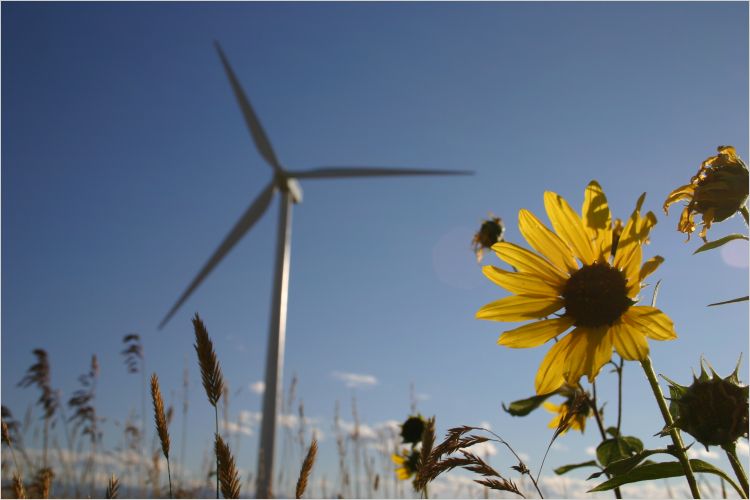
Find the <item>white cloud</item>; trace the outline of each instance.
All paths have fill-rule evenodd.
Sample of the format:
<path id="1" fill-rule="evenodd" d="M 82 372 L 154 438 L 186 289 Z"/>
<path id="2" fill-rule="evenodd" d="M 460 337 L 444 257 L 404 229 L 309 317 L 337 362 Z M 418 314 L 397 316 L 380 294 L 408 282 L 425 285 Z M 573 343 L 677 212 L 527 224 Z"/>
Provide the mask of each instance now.
<path id="1" fill-rule="evenodd" d="M 488 430 L 492 430 L 492 427 L 490 423 L 486 421 L 482 421 L 478 426 Z"/>
<path id="2" fill-rule="evenodd" d="M 228 422 L 226 428 L 228 433 L 237 433 L 249 436 L 253 435 L 262 421 L 262 413 L 248 410 L 241 410 L 237 422 Z M 279 414 L 277 417 L 277 425 L 282 428 L 295 429 L 299 429 L 299 416 L 295 414 Z M 325 437 L 325 433 L 318 427 L 319 418 L 304 417 L 304 424 L 307 431 L 314 432 L 319 442 L 323 441 Z"/>
<path id="3" fill-rule="evenodd" d="M 351 388 L 373 386 L 377 384 L 378 382 L 377 378 L 373 375 L 342 372 L 335 371 L 330 375 L 345 383 L 346 386 Z"/>
<path id="4" fill-rule="evenodd" d="M 257 381 L 249 385 L 249 389 L 254 393 L 259 395 L 264 393 L 265 389 L 265 382 L 261 381 Z"/>
<path id="5" fill-rule="evenodd" d="M 253 429 L 249 426 L 241 424 L 236 422 L 229 421 L 224 424 L 224 431 L 229 434 L 241 434 L 249 437 L 253 435 Z"/>
<path id="6" fill-rule="evenodd" d="M 595 480 L 590 481 L 570 476 L 550 476 L 542 476 L 539 483 L 545 498 L 601 498 L 605 499 L 612 498 L 612 492 L 586 493 L 600 482 Z M 671 483 L 668 489 L 664 481 L 648 481 L 621 486 L 623 497 L 628 498 L 690 498 L 690 493 L 686 486 L 679 482 Z M 530 486 L 527 481 L 526 490 Z"/>
<path id="7" fill-rule="evenodd" d="M 590 446 L 585 449 L 585 453 L 588 455 L 592 456 L 596 456 L 596 448 L 592 446 Z"/>
<path id="8" fill-rule="evenodd" d="M 706 450 L 705 448 L 697 445 L 688 450 L 687 454 L 689 458 L 694 459 L 698 458 L 702 459 L 704 458 L 711 459 L 719 459 L 720 457 L 719 453 L 715 451 Z"/>
<path id="9" fill-rule="evenodd" d="M 261 420 L 261 413 L 243 410 L 239 412 L 238 420 L 236 422 L 232 421 L 228 421 L 224 427 L 225 432 L 229 434 L 241 434 L 249 437 L 250 436 L 254 435 L 255 429 Z"/>
<path id="10" fill-rule="evenodd" d="M 744 455 L 750 455 L 750 447 L 747 441 L 741 440 L 738 440 L 736 444 L 736 448 L 738 453 Z"/>
<path id="11" fill-rule="evenodd" d="M 559 442 L 560 441 L 556 441 L 551 445 L 551 449 L 553 450 L 562 452 L 569 451 L 569 448 L 565 445 Z"/>
<path id="12" fill-rule="evenodd" d="M 746 241 L 734 240 L 721 247 L 721 256 L 724 262 L 729 266 L 739 268 L 748 268 L 748 264 L 749 260 L 748 255 L 748 244 Z"/>
<path id="13" fill-rule="evenodd" d="M 466 450 L 480 457 L 484 457 L 493 456 L 497 454 L 497 448 L 492 442 L 487 441 L 479 443 L 466 448 Z"/>

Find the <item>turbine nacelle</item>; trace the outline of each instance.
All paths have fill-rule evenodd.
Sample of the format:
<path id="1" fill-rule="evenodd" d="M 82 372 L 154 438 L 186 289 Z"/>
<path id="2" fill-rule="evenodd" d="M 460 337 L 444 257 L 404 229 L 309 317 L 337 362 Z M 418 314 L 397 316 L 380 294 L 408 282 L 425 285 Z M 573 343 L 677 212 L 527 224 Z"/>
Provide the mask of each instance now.
<path id="1" fill-rule="evenodd" d="M 291 196 L 294 203 L 299 205 L 303 200 L 303 191 L 298 181 L 294 178 L 290 176 L 285 172 L 280 171 L 275 174 L 274 180 L 274 184 L 276 188 L 283 192 L 288 192 Z"/>

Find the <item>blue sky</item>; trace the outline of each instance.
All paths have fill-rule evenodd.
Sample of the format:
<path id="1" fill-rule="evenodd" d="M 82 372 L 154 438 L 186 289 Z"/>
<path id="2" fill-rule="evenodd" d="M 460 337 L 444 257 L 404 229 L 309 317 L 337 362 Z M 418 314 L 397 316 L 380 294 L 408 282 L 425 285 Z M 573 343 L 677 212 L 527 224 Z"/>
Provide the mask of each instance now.
<path id="1" fill-rule="evenodd" d="M 233 393 L 230 412 L 259 411 L 261 399 L 247 387 L 263 377 L 277 211 L 276 203 L 161 332 L 155 327 L 272 173 L 253 147 L 211 41 L 219 39 L 247 91 L 283 164 L 292 169 L 325 165 L 369 165 L 472 169 L 474 177 L 303 181 L 305 200 L 294 209 L 285 382 L 296 372 L 307 415 L 317 418 L 327 438 L 322 444 L 320 470 L 335 478 L 335 447 L 330 428 L 336 400 L 349 421 L 352 392 L 333 372 L 371 375 L 378 383 L 355 389 L 360 417 L 369 424 L 402 419 L 409 413 L 411 383 L 415 383 L 421 413 L 437 416 L 439 429 L 485 421 L 538 465 L 551 435 L 543 410 L 521 420 L 502 413 L 500 403 L 532 395 L 534 373 L 547 348 L 511 350 L 495 345 L 505 325 L 474 320 L 476 309 L 507 294 L 484 279 L 470 249 L 470 237 L 490 210 L 507 221 L 507 240 L 520 242 L 516 212 L 525 207 L 544 219 L 543 191 L 555 190 L 579 208 L 587 181 L 599 180 L 617 217 L 627 217 L 642 191 L 659 220 L 645 254 L 667 258 L 652 280 L 662 279 L 659 306 L 675 320 L 678 341 L 650 344 L 657 372 L 687 383 L 702 354 L 722 373 L 729 373 L 743 351 L 742 373 L 747 381 L 748 314 L 746 304 L 706 309 L 707 303 L 747 295 L 747 244 L 693 256 L 697 244 L 675 231 L 679 208 L 664 216 L 660 206 L 668 192 L 687 181 L 719 144 L 730 144 L 748 158 L 748 12 L 746 3 L 422 3 L 170 3 L 2 4 L 2 402 L 20 416 L 37 395 L 16 386 L 40 346 L 51 354 L 52 384 L 70 396 L 93 353 L 102 365 L 97 405 L 110 431 L 104 443 L 117 444 L 113 421 L 141 408 L 139 378 L 127 374 L 120 355 L 122 335 L 137 331 L 144 340 L 147 371 L 157 371 L 167 400 L 178 404 L 185 359 L 190 369 L 189 455 L 195 468 L 211 435 L 213 416 L 201 392 L 189 317 L 198 310 L 206 322 Z M 661 421 L 638 365 L 625 365 L 624 430 L 656 447 Z M 599 442 L 593 427 L 583 436 L 569 434 L 547 460 L 548 468 L 589 458 L 584 449 Z M 244 436 L 238 460 L 242 468 L 254 470 L 257 439 Z M 614 414 L 614 376 L 602 374 L 599 390 L 611 396 L 607 418 Z M 746 230 L 737 217 L 712 229 L 713 237 Z M 172 432 L 180 434 L 179 411 Z M 501 451 L 493 460 L 508 462 Z"/>

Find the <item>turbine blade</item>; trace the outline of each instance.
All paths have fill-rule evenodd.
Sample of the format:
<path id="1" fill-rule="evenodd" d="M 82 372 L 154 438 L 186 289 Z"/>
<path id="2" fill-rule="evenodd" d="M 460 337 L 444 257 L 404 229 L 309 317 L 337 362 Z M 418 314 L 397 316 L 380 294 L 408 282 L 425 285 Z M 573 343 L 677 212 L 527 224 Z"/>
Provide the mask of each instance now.
<path id="1" fill-rule="evenodd" d="M 267 209 L 273 196 L 275 187 L 272 181 L 258 197 L 254 200 L 219 246 L 158 326 L 159 331 L 163 328 L 177 311 L 180 307 L 241 238 L 244 234 L 248 232 L 252 227 L 261 217 Z"/>
<path id="2" fill-rule="evenodd" d="M 343 178 L 370 177 L 393 176 L 438 176 L 473 175 L 474 171 L 450 170 L 435 170 L 403 168 L 365 167 L 322 167 L 304 171 L 292 172 L 288 172 L 289 177 L 304 179 Z"/>
<path id="3" fill-rule="evenodd" d="M 269 140 L 246 95 L 219 43 L 215 41 L 215 46 L 233 90 L 247 125 L 251 133 L 252 138 L 258 150 L 262 156 L 273 168 L 277 173 L 283 170 L 278 160 Z"/>

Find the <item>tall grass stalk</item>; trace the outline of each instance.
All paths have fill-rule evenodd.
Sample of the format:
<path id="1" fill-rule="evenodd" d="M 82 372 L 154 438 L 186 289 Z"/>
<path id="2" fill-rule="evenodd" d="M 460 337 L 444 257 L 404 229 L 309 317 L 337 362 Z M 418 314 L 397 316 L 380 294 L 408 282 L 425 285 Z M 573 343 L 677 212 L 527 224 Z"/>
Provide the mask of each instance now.
<path id="1" fill-rule="evenodd" d="M 154 416 L 157 433 L 161 444 L 161 448 L 167 462 L 170 498 L 173 498 L 170 462 L 169 458 L 170 444 L 170 439 L 168 431 L 168 424 L 164 409 L 164 405 L 157 376 L 154 372 L 151 377 L 151 392 L 154 411 Z"/>
<path id="2" fill-rule="evenodd" d="M 215 415 L 215 434 L 219 437 L 218 418 L 218 411 L 217 404 L 224 391 L 224 381 L 219 362 L 213 348 L 213 344 L 209 336 L 205 326 L 197 313 L 192 321 L 193 323 L 196 341 L 194 345 L 198 358 L 201 372 L 202 381 L 209 403 L 214 407 Z M 219 499 L 219 457 L 217 453 L 216 458 L 216 498 Z"/>

